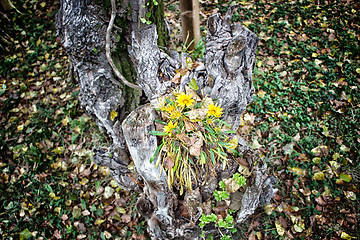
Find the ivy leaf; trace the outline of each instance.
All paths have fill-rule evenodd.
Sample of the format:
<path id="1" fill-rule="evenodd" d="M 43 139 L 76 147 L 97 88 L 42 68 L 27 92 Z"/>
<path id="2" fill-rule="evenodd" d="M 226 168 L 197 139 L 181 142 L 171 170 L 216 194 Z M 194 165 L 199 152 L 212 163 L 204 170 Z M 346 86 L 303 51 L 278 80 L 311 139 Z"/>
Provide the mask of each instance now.
<path id="1" fill-rule="evenodd" d="M 346 174 L 342 173 L 340 174 L 340 178 L 346 182 L 350 182 L 352 179 L 351 175 Z"/>
<path id="2" fill-rule="evenodd" d="M 318 172 L 314 174 L 313 179 L 318 181 L 326 179 L 325 178 L 325 176 L 323 172 Z"/>
<path id="3" fill-rule="evenodd" d="M 27 229 L 23 230 L 22 232 L 20 232 L 19 236 L 20 240 L 28 239 L 32 237 L 32 236 L 31 232 Z"/>

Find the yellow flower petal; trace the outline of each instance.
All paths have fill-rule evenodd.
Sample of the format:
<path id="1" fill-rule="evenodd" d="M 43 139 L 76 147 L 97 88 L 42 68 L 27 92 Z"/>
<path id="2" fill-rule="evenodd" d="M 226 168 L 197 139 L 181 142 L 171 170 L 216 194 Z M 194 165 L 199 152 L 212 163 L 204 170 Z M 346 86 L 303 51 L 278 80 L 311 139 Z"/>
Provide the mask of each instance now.
<path id="1" fill-rule="evenodd" d="M 221 107 L 214 104 L 210 104 L 208 108 L 207 115 L 210 116 L 221 117 L 223 109 L 224 108 L 219 108 Z"/>
<path id="2" fill-rule="evenodd" d="M 183 92 L 181 93 L 177 96 L 177 102 L 180 106 L 185 107 L 183 106 L 188 106 L 193 105 L 191 104 L 195 101 L 192 99 L 191 100 L 192 94 L 190 94 L 188 95 Z"/>

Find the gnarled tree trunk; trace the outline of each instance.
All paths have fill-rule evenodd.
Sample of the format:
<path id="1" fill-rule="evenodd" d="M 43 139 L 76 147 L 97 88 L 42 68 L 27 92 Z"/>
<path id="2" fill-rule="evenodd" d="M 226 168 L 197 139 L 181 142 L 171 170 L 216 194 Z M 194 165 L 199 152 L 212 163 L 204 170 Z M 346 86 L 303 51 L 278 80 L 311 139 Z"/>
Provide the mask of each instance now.
<path id="1" fill-rule="evenodd" d="M 129 52 L 136 75 L 135 83 L 142 88 L 142 92 L 131 89 L 116 79 L 106 57 L 104 48 L 109 19 L 103 8 L 83 0 L 62 0 L 58 18 L 58 29 L 64 47 L 69 55 L 81 89 L 79 99 L 89 114 L 95 117 L 99 126 L 104 128 L 112 138 L 113 144 L 110 150 L 95 149 L 95 163 L 109 167 L 114 178 L 125 189 L 142 193 L 137 203 L 137 209 L 147 220 L 149 233 L 153 239 L 200 239 L 201 230 L 196 223 L 202 214 L 208 211 L 205 206 L 221 179 L 230 177 L 236 172 L 239 165 L 234 163 L 224 170 L 220 170 L 217 175 L 198 188 L 181 196 L 168 188 L 165 173 L 159 174 L 160 168 L 155 168 L 155 161 L 149 162 L 157 146 L 156 136 L 149 135 L 149 131 L 155 129 L 154 120 L 157 114 L 152 103 L 159 97 L 168 94 L 175 85 L 171 80 L 175 74 L 175 70 L 185 66 L 185 56 L 171 51 L 171 56 L 159 49 L 156 25 L 142 27 L 138 22 L 140 1 L 130 0 L 126 6 L 131 6 L 131 16 L 124 5 L 117 6 L 117 10 L 124 16 L 126 20 L 132 22 L 130 35 L 125 34 L 123 40 L 130 43 Z M 217 99 L 225 111 L 224 119 L 232 125 L 234 130 L 238 128 L 240 115 L 251 101 L 254 90 L 252 80 L 252 73 L 258 39 L 250 30 L 239 24 L 230 22 L 233 8 L 230 8 L 223 19 L 218 13 L 208 19 L 207 30 L 205 61 L 182 77 L 178 87 L 183 91 L 193 78 L 199 87 L 198 95 L 203 93 Z M 246 145 L 245 141 L 238 136 L 239 146 L 237 150 L 244 156 L 252 172 L 247 189 L 243 194 L 234 193 L 231 197 L 231 203 L 237 212 L 236 224 L 241 224 L 259 205 L 269 202 L 275 191 L 273 187 L 275 183 L 274 179 L 266 173 L 266 164 L 263 159 Z M 122 43 L 116 42 L 116 34 L 127 31 L 123 28 L 114 31 L 111 35 L 112 49 Z M 130 154 L 135 164 L 135 174 L 127 169 Z M 143 106 L 137 107 L 141 93 L 149 101 Z M 113 111 L 119 114 L 114 120 L 110 115 Z M 205 229 L 206 232 L 216 234 L 215 229 Z M 184 208 L 189 215 L 186 219 L 182 214 Z M 120 62 L 116 68 L 121 69 Z"/>

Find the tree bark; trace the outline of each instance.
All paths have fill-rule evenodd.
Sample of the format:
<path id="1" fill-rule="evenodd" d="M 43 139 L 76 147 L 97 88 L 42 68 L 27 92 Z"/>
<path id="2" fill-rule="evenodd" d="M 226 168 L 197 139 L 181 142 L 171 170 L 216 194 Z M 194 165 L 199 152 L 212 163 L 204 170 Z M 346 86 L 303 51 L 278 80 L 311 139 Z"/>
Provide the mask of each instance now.
<path id="1" fill-rule="evenodd" d="M 124 76 L 132 76 L 131 72 L 136 72 L 136 78 L 126 77 L 127 81 L 142 87 L 142 92 L 129 88 L 115 78 L 112 67 L 108 64 L 105 48 L 107 30 L 109 26 L 110 16 L 104 13 L 104 7 L 109 12 L 111 7 L 88 4 L 86 0 L 62 0 L 57 19 L 58 33 L 72 63 L 81 89 L 79 98 L 82 105 L 90 115 L 94 116 L 99 126 L 105 129 L 114 142 L 109 150 L 95 149 L 95 164 L 108 166 L 114 179 L 125 189 L 141 192 L 141 197 L 137 203 L 137 209 L 148 221 L 148 231 L 153 239 L 200 239 L 201 230 L 197 223 L 202 213 L 206 213 L 208 209 L 206 205 L 220 180 L 231 177 L 240 165 L 233 161 L 227 169 L 218 171 L 217 176 L 207 180 L 204 185 L 182 196 L 168 188 L 166 173 L 152 163 L 150 159 L 157 147 L 157 138 L 148 132 L 155 129 L 154 120 L 157 116 L 153 103 L 160 97 L 166 95 L 176 86 L 183 92 L 190 81 L 194 79 L 199 87 L 198 95 L 205 94 L 217 99 L 224 109 L 225 114 L 224 119 L 230 123 L 236 130 L 239 126 L 239 118 L 251 101 L 254 90 L 252 82 L 252 73 L 258 40 L 255 34 L 245 27 L 237 23 L 231 24 L 230 19 L 234 9 L 230 8 L 223 19 L 218 13 L 208 19 L 205 60 L 182 77 L 178 86 L 170 80 L 175 76 L 175 70 L 186 67 L 186 55 L 173 52 L 169 55 L 159 49 L 156 25 L 142 26 L 138 20 L 141 14 L 140 1 L 132 1 L 117 7 L 117 11 L 129 24 L 130 28 L 116 28 L 110 37 L 112 43 L 110 49 L 116 48 L 114 56 L 116 66 Z M 241 224 L 260 205 L 269 202 L 276 190 L 273 188 L 276 181 L 268 175 L 265 161 L 254 151 L 249 148 L 241 137 L 237 136 L 239 144 L 237 150 L 244 156 L 252 173 L 249 179 L 249 185 L 244 193 L 234 195 L 231 199 L 237 213 L 236 224 Z M 129 55 L 118 51 L 125 42 L 129 42 Z M 130 154 L 135 165 L 135 172 L 131 172 L 126 166 L 130 163 L 129 156 Z M 131 58 L 133 65 L 126 61 L 129 68 L 122 67 L 122 60 Z M 146 98 L 148 103 L 139 107 L 140 96 Z M 205 228 L 206 233 L 220 234 L 213 229 Z M 110 114 L 117 111 L 118 115 L 115 119 Z M 126 7 L 131 5 L 131 11 Z"/>

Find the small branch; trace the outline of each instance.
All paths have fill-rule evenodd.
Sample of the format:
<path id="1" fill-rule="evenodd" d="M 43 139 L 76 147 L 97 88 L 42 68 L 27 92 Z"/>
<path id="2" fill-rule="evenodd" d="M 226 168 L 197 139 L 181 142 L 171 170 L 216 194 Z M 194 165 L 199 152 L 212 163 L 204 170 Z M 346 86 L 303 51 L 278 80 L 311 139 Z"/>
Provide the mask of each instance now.
<path id="1" fill-rule="evenodd" d="M 107 30 L 106 35 L 106 47 L 105 45 L 106 55 L 107 59 L 110 65 L 117 76 L 123 83 L 129 87 L 140 90 L 142 90 L 142 88 L 140 86 L 133 84 L 129 82 L 124 78 L 116 67 L 111 57 L 110 46 L 110 36 L 111 32 L 114 22 L 116 14 L 115 4 L 115 0 L 111 0 L 111 4 L 112 8 L 111 17 Z M 119 85 L 120 83 L 116 81 L 115 84 Z"/>

